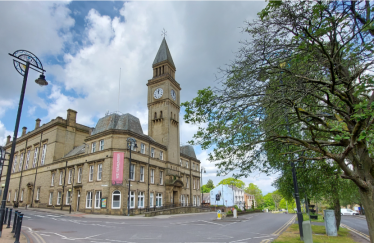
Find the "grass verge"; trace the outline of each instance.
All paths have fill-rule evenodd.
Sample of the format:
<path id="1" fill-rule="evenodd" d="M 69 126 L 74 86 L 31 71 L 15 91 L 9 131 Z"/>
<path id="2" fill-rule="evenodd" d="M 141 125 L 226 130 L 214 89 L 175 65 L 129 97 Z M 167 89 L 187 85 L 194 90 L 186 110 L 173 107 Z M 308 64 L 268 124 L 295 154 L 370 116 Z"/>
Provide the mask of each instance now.
<path id="1" fill-rule="evenodd" d="M 313 242 L 316 243 L 353 243 L 357 242 L 353 240 L 350 235 L 348 230 L 343 228 L 340 228 L 338 232 L 338 236 L 336 237 L 327 236 L 325 231 L 325 227 L 323 226 L 316 225 L 312 225 L 313 238 Z M 297 224 L 293 224 L 285 230 L 273 243 L 299 243 L 303 242 L 300 239 L 298 226 Z"/>

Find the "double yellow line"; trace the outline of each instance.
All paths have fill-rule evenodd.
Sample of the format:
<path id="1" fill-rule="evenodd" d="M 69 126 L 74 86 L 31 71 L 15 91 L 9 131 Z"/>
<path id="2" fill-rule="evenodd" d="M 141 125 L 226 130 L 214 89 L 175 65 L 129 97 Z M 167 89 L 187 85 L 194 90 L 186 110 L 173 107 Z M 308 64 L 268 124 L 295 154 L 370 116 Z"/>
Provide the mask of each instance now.
<path id="1" fill-rule="evenodd" d="M 265 239 L 260 242 L 261 243 L 270 243 L 272 239 Z"/>
<path id="2" fill-rule="evenodd" d="M 290 225 L 291 225 L 294 220 L 295 220 L 296 216 L 295 214 L 290 220 L 286 222 L 283 226 L 274 232 L 273 235 L 278 235 L 285 229 Z"/>
<path id="3" fill-rule="evenodd" d="M 364 238 L 369 241 L 370 241 L 370 236 L 367 235 L 359 231 L 348 226 L 344 224 L 341 224 L 340 223 L 341 227 L 345 228 L 354 233 Z"/>

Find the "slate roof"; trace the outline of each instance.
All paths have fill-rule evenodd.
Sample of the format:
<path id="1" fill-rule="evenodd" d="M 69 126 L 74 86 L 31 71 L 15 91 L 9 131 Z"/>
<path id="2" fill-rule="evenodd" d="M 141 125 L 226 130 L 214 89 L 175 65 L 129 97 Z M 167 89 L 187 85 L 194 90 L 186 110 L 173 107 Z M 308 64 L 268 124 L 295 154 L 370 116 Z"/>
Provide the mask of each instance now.
<path id="1" fill-rule="evenodd" d="M 167 60 L 175 69 L 175 66 L 170 52 L 165 38 L 163 38 L 163 40 L 158 51 L 153 63 L 153 65 L 157 65 L 156 64 Z"/>
<path id="2" fill-rule="evenodd" d="M 86 144 L 82 144 L 82 145 L 76 147 L 63 157 L 68 157 L 76 155 L 85 153 L 85 148 Z"/>
<path id="3" fill-rule="evenodd" d="M 193 146 L 189 145 L 183 145 L 185 146 L 181 146 L 180 149 L 180 153 L 196 159 L 197 159 Z"/>
<path id="4" fill-rule="evenodd" d="M 132 115 L 127 113 L 128 114 L 121 115 L 114 113 L 111 114 L 106 116 L 100 119 L 99 120 L 91 135 L 94 135 L 107 130 L 114 129 L 133 131 L 134 132 L 141 135 L 144 135 L 143 132 L 140 122 L 140 120 L 136 117 Z"/>

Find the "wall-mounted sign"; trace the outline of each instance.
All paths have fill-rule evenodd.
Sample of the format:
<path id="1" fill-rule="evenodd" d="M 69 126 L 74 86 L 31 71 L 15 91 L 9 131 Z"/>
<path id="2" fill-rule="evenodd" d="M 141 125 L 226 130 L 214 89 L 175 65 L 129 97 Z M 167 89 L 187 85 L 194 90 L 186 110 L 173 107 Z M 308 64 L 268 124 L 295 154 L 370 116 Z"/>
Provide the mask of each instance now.
<path id="1" fill-rule="evenodd" d="M 113 152 L 113 157 L 112 176 L 112 185 L 122 185 L 123 181 L 123 171 L 124 157 L 124 153 L 122 152 Z"/>
<path id="2" fill-rule="evenodd" d="M 102 198 L 101 201 L 101 208 L 106 208 L 107 206 L 107 198 Z"/>

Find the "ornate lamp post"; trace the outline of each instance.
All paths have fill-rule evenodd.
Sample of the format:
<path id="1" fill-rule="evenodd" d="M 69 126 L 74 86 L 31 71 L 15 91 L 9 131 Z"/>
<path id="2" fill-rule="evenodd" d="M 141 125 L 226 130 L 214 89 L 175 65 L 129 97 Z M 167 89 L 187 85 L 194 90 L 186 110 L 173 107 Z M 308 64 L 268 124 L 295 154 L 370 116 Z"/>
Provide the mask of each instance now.
<path id="1" fill-rule="evenodd" d="M 0 238 L 2 231 L 4 218 L 4 214 L 6 203 L 6 201 L 9 185 L 13 160 L 18 132 L 22 109 L 27 80 L 29 69 L 32 69 L 36 71 L 41 73 L 40 77 L 34 81 L 41 86 L 49 85 L 45 79 L 43 66 L 39 59 L 32 53 L 28 51 L 24 50 L 17 50 L 12 54 L 8 54 L 13 57 L 13 63 L 15 68 L 23 77 L 23 81 L 20 98 L 16 121 L 11 150 L 8 166 L 7 174 L 6 179 L 0 213 Z"/>
<path id="2" fill-rule="evenodd" d="M 5 157 L 6 153 L 5 149 L 1 146 L 0 147 L 0 180 L 1 182 L 1 177 L 3 169 L 3 168 L 5 161 Z"/>
<path id="3" fill-rule="evenodd" d="M 201 167 L 201 182 L 200 186 L 201 194 L 201 207 L 203 203 L 203 192 L 202 188 L 203 182 L 203 178 L 202 177 L 203 173 L 206 173 L 206 171 L 204 167 Z"/>
<path id="4" fill-rule="evenodd" d="M 131 152 L 133 148 L 136 149 L 137 147 L 136 140 L 133 138 L 129 137 L 128 139 L 127 137 L 127 146 L 130 151 L 129 167 L 129 171 L 128 188 L 129 186 L 128 193 L 128 216 L 130 216 L 130 206 L 131 202 L 130 200 L 130 196 L 131 188 L 130 190 L 131 174 Z"/>

